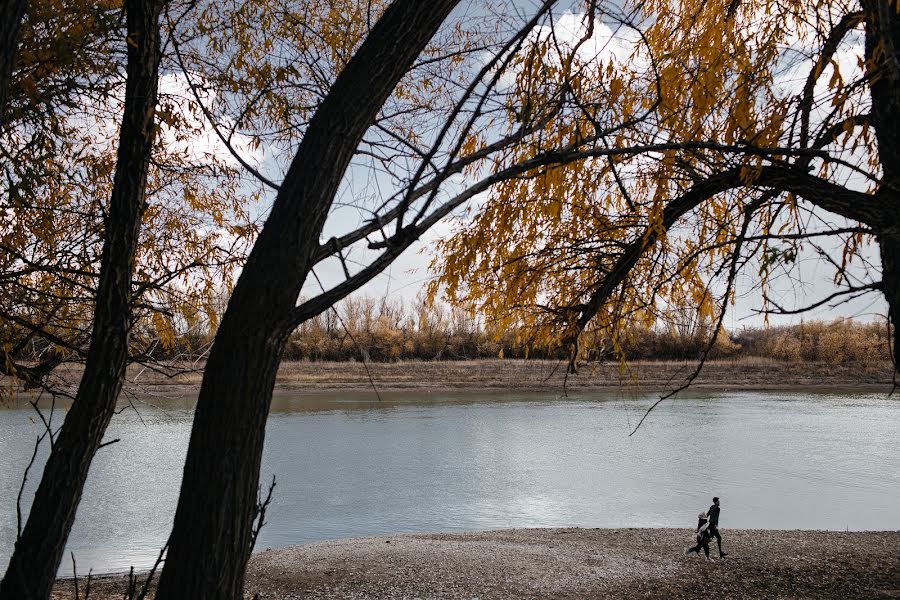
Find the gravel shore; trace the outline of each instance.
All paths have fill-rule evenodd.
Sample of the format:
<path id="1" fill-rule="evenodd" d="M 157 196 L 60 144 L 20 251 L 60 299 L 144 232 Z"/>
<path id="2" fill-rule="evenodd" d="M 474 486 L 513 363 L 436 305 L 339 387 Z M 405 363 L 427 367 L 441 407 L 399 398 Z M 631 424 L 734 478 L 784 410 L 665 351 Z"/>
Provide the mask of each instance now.
<path id="1" fill-rule="evenodd" d="M 607 598 L 758 598 L 775 599 L 798 598 L 900 598 L 900 532 L 857 532 L 722 530 L 728 557 L 707 562 L 703 557 L 684 556 L 692 537 L 688 529 L 524 529 L 499 531 L 408 535 L 332 541 L 267 551 L 253 557 L 247 570 L 247 598 L 274 599 L 420 599 Z M 121 597 L 125 582 L 120 576 L 94 581 L 92 599 Z M 72 598 L 72 581 L 60 582 L 55 598 Z"/>

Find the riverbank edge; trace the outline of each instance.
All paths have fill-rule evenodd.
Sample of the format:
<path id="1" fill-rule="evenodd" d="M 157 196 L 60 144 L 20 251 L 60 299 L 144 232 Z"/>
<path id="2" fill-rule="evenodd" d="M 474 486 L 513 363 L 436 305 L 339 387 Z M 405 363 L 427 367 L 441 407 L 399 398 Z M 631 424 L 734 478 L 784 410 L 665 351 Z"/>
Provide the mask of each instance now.
<path id="1" fill-rule="evenodd" d="M 334 540 L 270 550 L 253 555 L 247 569 L 246 597 L 273 598 L 429 598 L 466 599 L 563 597 L 567 598 L 626 597 L 669 598 L 721 597 L 740 598 L 900 598 L 900 531 L 866 532 L 795 530 L 721 530 L 729 557 L 719 560 L 713 545 L 713 561 L 683 554 L 693 535 L 690 529 L 652 528 L 604 529 L 558 528 L 412 534 Z M 121 597 L 128 575 L 118 574 L 92 578 L 92 599 Z M 72 579 L 59 579 L 52 598 L 73 598 L 74 587 Z"/>
<path id="2" fill-rule="evenodd" d="M 585 364 L 574 374 L 566 374 L 566 364 L 559 361 L 482 359 L 471 361 L 409 361 L 389 363 L 333 362 L 283 362 L 277 374 L 275 396 L 311 393 L 422 393 L 427 394 L 481 392 L 549 392 L 562 395 L 570 393 L 604 391 L 627 394 L 634 393 L 665 392 L 681 387 L 698 367 L 696 362 L 665 361 Z M 858 363 L 792 363 L 756 358 L 751 359 L 708 361 L 690 384 L 690 388 L 715 392 L 768 391 L 853 392 L 889 393 L 893 388 L 894 371 L 891 362 L 877 361 Z M 203 377 L 202 364 L 172 365 L 178 374 L 167 376 L 133 365 L 128 370 L 122 397 L 151 398 L 187 398 L 196 396 Z M 62 389 L 75 386 L 80 378 L 81 366 L 64 364 L 55 374 L 55 385 Z"/>

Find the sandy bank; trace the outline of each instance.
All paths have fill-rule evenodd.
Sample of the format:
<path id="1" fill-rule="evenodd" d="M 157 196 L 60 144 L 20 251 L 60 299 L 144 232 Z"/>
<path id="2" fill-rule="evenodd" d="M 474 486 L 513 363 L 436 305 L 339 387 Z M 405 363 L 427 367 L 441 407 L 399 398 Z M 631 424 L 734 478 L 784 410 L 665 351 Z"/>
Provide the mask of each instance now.
<path id="1" fill-rule="evenodd" d="M 564 384 L 567 390 L 665 390 L 681 384 L 696 368 L 696 362 L 633 362 L 623 367 L 619 364 L 591 364 L 582 366 L 577 374 L 566 376 L 566 365 L 555 361 L 533 360 L 482 360 L 450 362 L 411 362 L 368 364 L 368 370 L 360 363 L 284 363 L 278 373 L 276 388 L 285 391 L 345 389 L 372 390 L 372 380 L 382 390 L 477 390 L 562 391 Z M 742 390 L 807 388 L 811 389 L 858 388 L 889 390 L 892 382 L 892 366 L 885 362 L 842 364 L 810 363 L 789 363 L 756 359 L 737 361 L 710 361 L 691 385 L 697 388 L 717 390 Z"/>
<path id="2" fill-rule="evenodd" d="M 329 392 L 373 392 L 373 383 L 380 392 L 422 392 L 426 393 L 491 391 L 554 392 L 620 391 L 624 393 L 661 392 L 680 386 L 696 367 L 696 362 L 656 361 L 633 362 L 624 367 L 612 363 L 583 365 L 578 374 L 566 376 L 564 362 L 544 360 L 492 360 L 426 362 L 410 361 L 391 363 L 329 362 L 283 362 L 278 370 L 275 395 Z M 715 391 L 792 390 L 821 391 L 866 391 L 886 393 L 892 389 L 893 365 L 884 361 L 853 363 L 793 363 L 757 358 L 709 361 L 691 388 Z M 182 363 L 174 366 L 180 373 L 169 376 L 135 365 L 129 367 L 122 397 L 152 398 L 163 397 L 184 399 L 196 397 L 203 375 L 203 363 Z M 81 374 L 80 365 L 62 365 L 53 373 L 53 384 L 74 393 Z M 29 394 L 18 391 L 18 399 L 27 399 Z M 9 380 L 0 377 L 0 384 L 10 384 Z"/>
<path id="3" fill-rule="evenodd" d="M 247 573 L 247 598 L 258 592 L 260 599 L 393 598 L 501 599 L 524 598 L 797 598 L 900 598 L 900 532 L 851 532 L 722 530 L 729 558 L 711 561 L 683 554 L 690 541 L 690 530 L 656 529 L 528 529 L 472 533 L 407 535 L 326 542 L 263 552 L 253 557 Z M 92 598 L 121 597 L 124 582 L 117 577 L 95 582 Z M 56 598 L 70 597 L 71 581 L 59 584 Z"/>
<path id="4" fill-rule="evenodd" d="M 284 362 L 279 369 L 276 382 L 276 395 L 309 392 L 353 391 L 371 392 L 373 382 L 381 392 L 404 391 L 443 392 L 493 390 L 562 392 L 564 386 L 569 391 L 613 390 L 632 391 L 662 391 L 676 387 L 697 368 L 695 362 L 655 361 L 629 363 L 624 369 L 618 364 L 585 364 L 577 374 L 566 377 L 565 366 L 558 361 L 536 360 L 496 360 L 426 362 L 410 361 L 387 363 L 334 362 Z M 887 392 L 891 390 L 893 370 L 890 363 L 881 361 L 837 364 L 827 363 L 794 363 L 752 358 L 737 360 L 709 361 L 691 386 L 698 389 L 738 391 L 763 390 L 854 390 Z M 141 396 L 187 397 L 196 395 L 202 379 L 202 363 L 177 365 L 186 371 L 170 378 L 133 364 L 128 370 L 125 392 Z M 80 377 L 80 365 L 64 365 L 55 372 L 56 383 L 74 387 Z"/>

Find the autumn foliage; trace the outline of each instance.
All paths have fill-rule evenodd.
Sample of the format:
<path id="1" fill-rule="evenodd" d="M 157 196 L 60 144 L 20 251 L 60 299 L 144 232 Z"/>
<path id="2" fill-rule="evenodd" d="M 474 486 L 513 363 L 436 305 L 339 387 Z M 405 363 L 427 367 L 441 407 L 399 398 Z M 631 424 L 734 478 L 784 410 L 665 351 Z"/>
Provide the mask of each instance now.
<path id="1" fill-rule="evenodd" d="M 409 360 L 436 361 L 503 358 L 564 359 L 568 354 L 559 345 L 532 338 L 528 329 L 499 327 L 489 319 L 443 303 L 411 302 L 366 296 L 347 298 L 332 309 L 304 322 L 290 335 L 282 359 L 290 361 L 357 361 L 390 362 Z M 765 358 L 789 362 L 818 362 L 835 363 L 890 360 L 888 329 L 884 323 L 840 319 L 832 321 L 811 320 L 790 325 L 745 327 L 719 331 L 711 351 L 711 359 Z M 592 329 L 584 334 L 585 360 L 592 361 L 696 360 L 706 349 L 715 323 L 685 318 L 650 327 L 629 326 L 614 336 L 607 332 Z M 206 322 L 199 327 L 190 327 L 177 334 L 170 345 L 157 347 L 153 356 L 161 361 L 203 358 L 216 332 Z M 35 360 L 33 354 L 20 357 Z M 143 333 L 152 339 L 152 330 Z"/>
<path id="2" fill-rule="evenodd" d="M 414 311 L 406 310 L 399 304 L 386 304 L 365 299 L 340 307 L 346 328 L 334 317 L 326 315 L 309 321 L 292 335 L 285 349 L 285 360 L 359 361 L 390 362 L 406 360 L 450 360 L 510 358 L 565 359 L 567 354 L 557 347 L 527 342 L 521 331 L 492 331 L 460 310 L 418 308 Z M 841 363 L 890 360 L 887 329 L 883 323 L 858 323 L 851 320 L 811 321 L 802 324 L 765 328 L 744 328 L 735 332 L 720 331 L 712 348 L 711 358 L 740 360 L 753 357 L 796 363 L 810 362 Z M 712 325 L 707 324 L 693 331 L 680 331 L 673 328 L 629 329 L 618 339 L 619 349 L 614 349 L 614 340 L 607 336 L 586 336 L 585 342 L 587 360 L 619 361 L 696 360 L 705 351 Z"/>
<path id="3" fill-rule="evenodd" d="M 737 295 L 742 272 L 744 289 L 759 290 L 764 310 L 777 313 L 802 312 L 804 305 L 785 306 L 771 300 L 769 279 L 780 276 L 803 280 L 805 256 L 814 255 L 833 278 L 839 300 L 884 289 L 866 259 L 867 247 L 891 253 L 890 225 L 896 201 L 894 188 L 883 181 L 896 150 L 889 133 L 896 117 L 876 129 L 873 116 L 893 105 L 886 79 L 895 75 L 881 64 L 893 42 L 879 37 L 875 8 L 848 2 L 685 0 L 677 2 L 626 3 L 622 10 L 593 3 L 533 35 L 518 64 L 519 74 L 508 98 L 510 124 L 524 119 L 543 124 L 539 133 L 510 149 L 495 170 L 563 148 L 578 148 L 572 155 L 547 165 L 533 161 L 534 169 L 493 186 L 489 198 L 458 218 L 454 236 L 443 242 L 433 264 L 440 276 L 431 293 L 515 327 L 530 329 L 533 337 L 570 347 L 573 360 L 591 355 L 590 343 L 581 335 L 610 335 L 624 345 L 630 332 L 656 328 L 669 310 L 687 310 L 712 324 L 707 342 L 714 345 L 724 314 Z"/>

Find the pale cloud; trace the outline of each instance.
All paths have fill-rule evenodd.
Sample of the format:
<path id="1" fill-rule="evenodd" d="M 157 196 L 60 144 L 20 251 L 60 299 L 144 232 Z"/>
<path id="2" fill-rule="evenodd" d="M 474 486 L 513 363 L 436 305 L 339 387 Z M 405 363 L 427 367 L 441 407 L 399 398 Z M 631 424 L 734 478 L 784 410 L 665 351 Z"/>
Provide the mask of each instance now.
<path id="1" fill-rule="evenodd" d="M 192 161 L 201 161 L 213 159 L 236 168 L 240 167 L 239 161 L 232 154 L 215 131 L 212 124 L 197 104 L 185 73 L 181 72 L 166 73 L 160 77 L 159 86 L 160 95 L 175 105 L 177 111 L 185 121 L 187 136 L 183 137 L 169 126 L 162 124 L 160 130 L 161 139 L 169 151 L 184 154 Z M 252 137 L 236 132 L 230 139 L 230 146 L 249 164 L 257 170 L 269 158 L 262 145 L 254 146 Z M 214 92 L 199 91 L 199 99 L 207 107 L 214 105 L 217 98 Z M 220 132 L 227 138 L 232 122 L 223 118 L 218 124 Z M 192 83 L 197 87 L 196 74 L 189 74 Z M 201 90 L 208 86 L 198 86 Z"/>
<path id="2" fill-rule="evenodd" d="M 553 36 L 563 49 L 571 49 L 578 45 L 577 57 L 584 62 L 598 62 L 605 65 L 611 63 L 621 66 L 629 62 L 634 52 L 638 38 L 637 34 L 631 29 L 623 26 L 611 25 L 595 17 L 591 36 L 582 42 L 588 32 L 589 22 L 586 14 L 567 12 L 560 16 L 553 27 L 545 26 L 538 28 L 534 35 L 535 39 L 545 40 Z"/>

